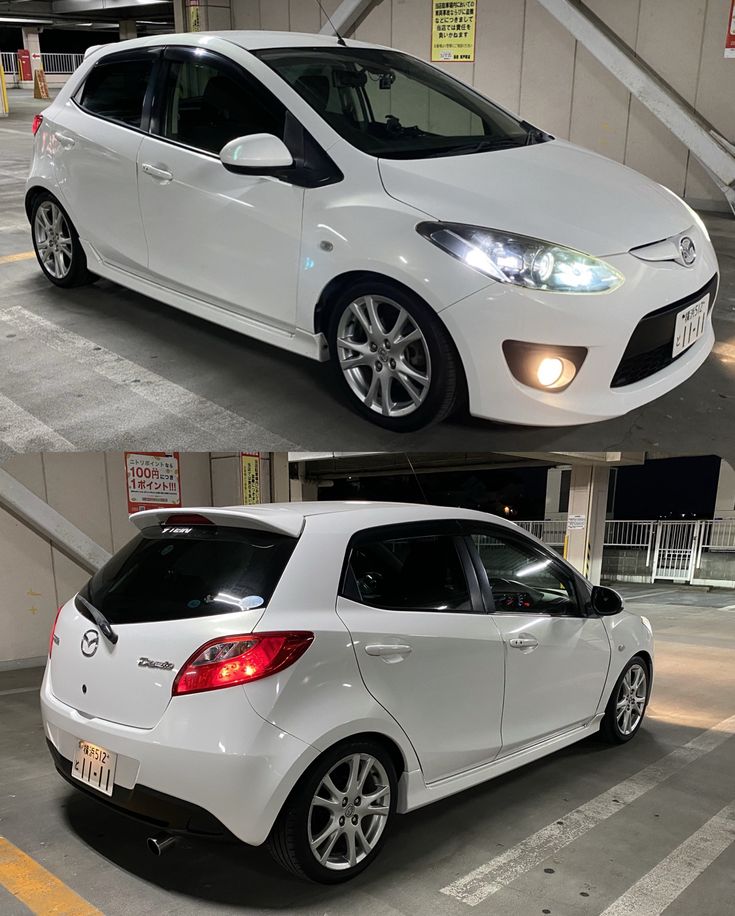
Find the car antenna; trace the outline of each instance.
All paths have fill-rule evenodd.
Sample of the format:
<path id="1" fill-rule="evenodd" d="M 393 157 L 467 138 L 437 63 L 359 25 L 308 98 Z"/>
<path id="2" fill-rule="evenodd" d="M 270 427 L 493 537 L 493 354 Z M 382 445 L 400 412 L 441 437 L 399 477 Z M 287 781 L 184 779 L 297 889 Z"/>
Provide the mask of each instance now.
<path id="1" fill-rule="evenodd" d="M 409 456 L 408 453 L 404 453 L 407 462 L 413 474 L 418 488 L 420 492 L 424 502 L 429 506 L 429 501 L 422 485 L 420 481 L 419 477 Z"/>
<path id="2" fill-rule="evenodd" d="M 321 0 L 316 0 L 319 7 L 331 26 L 337 38 L 338 44 L 347 47 L 346 42 L 340 34 L 332 21 L 329 15 L 322 4 Z"/>

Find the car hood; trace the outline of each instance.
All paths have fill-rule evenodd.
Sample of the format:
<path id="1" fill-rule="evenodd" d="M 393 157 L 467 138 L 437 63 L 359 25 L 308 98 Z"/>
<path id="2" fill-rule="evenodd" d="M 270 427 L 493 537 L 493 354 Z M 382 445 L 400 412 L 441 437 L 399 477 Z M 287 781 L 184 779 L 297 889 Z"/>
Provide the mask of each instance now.
<path id="1" fill-rule="evenodd" d="M 679 198 L 659 184 L 622 165 L 600 155 L 559 140 L 524 147 L 465 155 L 413 160 L 379 159 L 379 169 L 387 194 L 439 220 L 466 223 L 513 232 L 561 244 L 599 257 L 616 254 L 678 234 L 692 226 L 692 214 Z"/>

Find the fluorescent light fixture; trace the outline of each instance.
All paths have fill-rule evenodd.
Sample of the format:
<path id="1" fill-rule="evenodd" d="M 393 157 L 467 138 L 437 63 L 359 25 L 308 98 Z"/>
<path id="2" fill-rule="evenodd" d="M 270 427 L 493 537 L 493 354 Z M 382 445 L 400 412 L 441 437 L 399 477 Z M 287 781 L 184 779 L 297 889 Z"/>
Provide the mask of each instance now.
<path id="1" fill-rule="evenodd" d="M 6 23 L 25 24 L 52 24 L 54 20 L 48 19 L 26 17 L 22 17 L 0 16 L 0 22 Z"/>

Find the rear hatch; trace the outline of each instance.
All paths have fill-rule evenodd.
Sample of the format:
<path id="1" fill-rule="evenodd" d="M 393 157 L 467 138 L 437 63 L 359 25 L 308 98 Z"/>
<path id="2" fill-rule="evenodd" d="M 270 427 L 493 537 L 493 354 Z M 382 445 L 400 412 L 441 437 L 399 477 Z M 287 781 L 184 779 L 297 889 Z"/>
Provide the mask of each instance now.
<path id="1" fill-rule="evenodd" d="M 202 644 L 217 637 L 251 633 L 259 621 L 298 541 L 294 525 L 264 524 L 232 513 L 207 511 L 206 515 L 145 512 L 133 518 L 141 531 L 94 576 L 62 610 L 56 624 L 50 662 L 51 689 L 57 698 L 84 715 L 149 730 L 157 724 L 171 699 L 172 686 L 179 669 Z M 115 643 L 105 635 L 89 604 L 110 624 Z"/>

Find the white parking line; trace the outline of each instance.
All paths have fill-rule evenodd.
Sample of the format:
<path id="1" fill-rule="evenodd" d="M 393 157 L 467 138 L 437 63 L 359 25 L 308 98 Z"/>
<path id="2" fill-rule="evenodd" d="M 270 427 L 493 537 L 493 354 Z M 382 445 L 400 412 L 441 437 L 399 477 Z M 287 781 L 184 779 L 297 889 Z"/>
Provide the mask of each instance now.
<path id="1" fill-rule="evenodd" d="M 660 590 L 656 590 L 636 595 L 623 595 L 624 601 L 628 601 L 635 600 L 640 598 L 649 597 L 671 594 L 678 592 L 678 589 Z"/>
<path id="2" fill-rule="evenodd" d="M 47 450 L 74 450 L 74 445 L 34 416 L 24 410 L 13 401 L 0 394 L 0 440 L 13 451 L 20 452 Z"/>
<path id="3" fill-rule="evenodd" d="M 46 345 L 110 380 L 125 387 L 129 392 L 154 404 L 162 411 L 195 425 L 215 438 L 218 443 L 229 442 L 234 448 L 239 442 L 254 447 L 261 443 L 266 447 L 278 450 L 288 450 L 296 445 L 264 428 L 119 355 L 20 306 L 0 310 L 0 319 Z"/>
<path id="4" fill-rule="evenodd" d="M 725 807 L 645 875 L 603 912 L 600 916 L 659 916 L 735 839 L 735 802 Z"/>
<path id="5" fill-rule="evenodd" d="M 640 797 L 650 790 L 702 756 L 713 750 L 735 734 L 735 716 L 731 716 L 652 764 L 542 828 L 529 837 L 443 888 L 440 891 L 473 907 L 489 896 L 506 887 L 522 875 Z"/>

